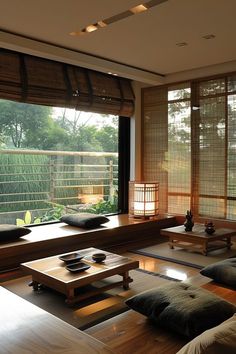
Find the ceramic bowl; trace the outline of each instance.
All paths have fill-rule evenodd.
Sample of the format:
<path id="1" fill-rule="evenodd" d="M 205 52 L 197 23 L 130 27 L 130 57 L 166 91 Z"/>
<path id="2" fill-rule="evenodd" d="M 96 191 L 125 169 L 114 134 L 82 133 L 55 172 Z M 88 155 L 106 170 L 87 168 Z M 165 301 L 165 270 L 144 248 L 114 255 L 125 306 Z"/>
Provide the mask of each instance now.
<path id="1" fill-rule="evenodd" d="M 74 263 L 80 261 L 83 257 L 83 256 L 76 252 L 68 254 L 67 254 L 60 256 L 59 255 L 59 259 L 63 261 L 67 264 Z"/>
<path id="2" fill-rule="evenodd" d="M 92 259 L 96 262 L 99 263 L 105 260 L 106 258 L 106 254 L 102 253 L 96 253 L 92 255 Z"/>

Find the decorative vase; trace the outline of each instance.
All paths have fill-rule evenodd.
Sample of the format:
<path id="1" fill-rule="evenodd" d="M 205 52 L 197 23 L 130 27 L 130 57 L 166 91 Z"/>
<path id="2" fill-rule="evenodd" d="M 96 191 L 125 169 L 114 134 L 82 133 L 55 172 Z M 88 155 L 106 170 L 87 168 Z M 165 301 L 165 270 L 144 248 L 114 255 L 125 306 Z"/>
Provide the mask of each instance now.
<path id="1" fill-rule="evenodd" d="M 185 224 L 184 222 L 185 230 L 186 231 L 192 231 L 192 229 L 194 225 L 193 218 L 192 220 L 193 216 L 191 212 L 191 210 L 187 210 L 186 219 Z"/>
<path id="2" fill-rule="evenodd" d="M 214 225 L 212 221 L 206 221 L 205 224 L 205 232 L 210 235 L 214 233 L 215 231 Z"/>

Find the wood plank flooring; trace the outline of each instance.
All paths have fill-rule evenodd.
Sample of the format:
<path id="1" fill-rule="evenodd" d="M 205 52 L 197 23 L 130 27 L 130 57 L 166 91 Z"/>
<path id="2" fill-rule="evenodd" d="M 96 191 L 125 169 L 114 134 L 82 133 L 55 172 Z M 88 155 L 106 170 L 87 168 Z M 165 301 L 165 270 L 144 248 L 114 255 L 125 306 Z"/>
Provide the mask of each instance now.
<path id="1" fill-rule="evenodd" d="M 189 341 L 187 339 L 156 327 L 144 316 L 129 309 L 129 311 L 101 323 L 86 330 L 87 333 L 106 344 L 119 353 L 124 354 L 141 354 L 145 353 L 152 354 L 174 354 Z M 198 269 L 174 263 L 148 257 L 129 252 L 121 253 L 140 262 L 140 268 L 153 272 L 156 272 L 166 276 L 171 276 L 197 286 L 200 286 L 233 303 L 236 304 L 236 292 L 229 288 L 217 285 L 216 284 L 200 274 Z"/>
<path id="2" fill-rule="evenodd" d="M 91 335 L 95 338 L 111 347 L 115 352 L 123 354 L 141 354 L 145 353 L 152 354 L 174 354 L 188 341 L 187 339 L 168 332 L 154 326 L 142 315 L 131 310 L 125 312 L 88 329 L 85 332 Z M 141 268 L 147 271 L 158 273 L 165 276 L 174 278 L 185 281 L 197 286 L 200 286 L 231 302 L 236 304 L 236 292 L 229 288 L 217 285 L 204 276 L 200 275 L 199 270 L 194 268 L 145 256 L 128 252 L 123 249 L 116 249 L 116 253 L 118 253 L 133 259 L 138 260 Z M 8 279 L 17 277 L 17 271 L 10 274 L 0 276 L 0 280 L 5 281 Z M 99 311 L 99 307 L 95 310 Z M 143 280 L 145 283 L 145 276 Z"/>

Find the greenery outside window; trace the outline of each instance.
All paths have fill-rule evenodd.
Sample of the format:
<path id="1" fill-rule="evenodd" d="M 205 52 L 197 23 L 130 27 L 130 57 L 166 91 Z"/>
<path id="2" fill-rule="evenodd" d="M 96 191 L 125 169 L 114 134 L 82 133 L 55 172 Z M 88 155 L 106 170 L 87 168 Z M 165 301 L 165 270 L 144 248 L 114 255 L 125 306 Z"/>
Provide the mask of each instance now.
<path id="1" fill-rule="evenodd" d="M 106 115 L 88 112 L 77 111 L 73 109 L 42 106 L 33 104 L 22 103 L 6 100 L 0 100 L 0 223 L 7 223 L 30 224 L 56 220 L 64 213 L 87 212 L 108 214 L 118 212 L 118 196 L 119 192 L 118 167 L 119 117 L 114 115 Z"/>

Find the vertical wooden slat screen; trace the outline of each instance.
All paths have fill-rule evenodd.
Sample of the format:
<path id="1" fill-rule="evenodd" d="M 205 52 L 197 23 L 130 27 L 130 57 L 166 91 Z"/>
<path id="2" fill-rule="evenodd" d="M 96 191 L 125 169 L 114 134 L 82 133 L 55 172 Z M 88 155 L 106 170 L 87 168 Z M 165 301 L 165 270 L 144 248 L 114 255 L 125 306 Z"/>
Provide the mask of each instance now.
<path id="1" fill-rule="evenodd" d="M 189 209 L 190 204 L 191 182 L 191 142 L 190 123 L 191 125 L 190 114 L 191 110 L 190 105 L 191 104 L 190 97 L 190 83 L 184 83 L 181 85 L 168 87 L 168 212 L 173 214 L 184 213 Z"/>
<path id="2" fill-rule="evenodd" d="M 227 178 L 228 176 L 227 191 L 228 198 L 227 213 L 227 219 L 236 219 L 236 75 L 228 77 L 227 84 L 228 90 L 228 104 L 227 108 L 228 118 L 228 156 L 227 160 L 228 166 L 228 171 Z"/>
<path id="3" fill-rule="evenodd" d="M 155 179 L 160 181 L 160 196 L 164 193 L 166 197 L 160 198 L 160 210 L 183 215 L 190 207 L 196 217 L 217 218 L 236 220 L 236 74 L 231 74 L 208 79 L 194 80 L 190 83 L 186 83 L 143 89 L 143 96 L 143 176 L 145 180 Z"/>
<path id="4" fill-rule="evenodd" d="M 59 107 L 63 107 L 74 108 L 78 110 L 132 117 L 134 110 L 134 97 L 130 80 L 71 65 L 7 50 L 1 48 L 0 53 L 0 98 L 29 103 Z"/>
<path id="5" fill-rule="evenodd" d="M 197 82 L 191 82 L 191 195 L 190 208 L 194 216 L 195 215 L 199 215 L 199 131 L 200 111 L 199 98 L 197 86 Z"/>
<path id="6" fill-rule="evenodd" d="M 200 109 L 199 134 L 199 207 L 199 215 L 210 215 L 213 217 L 225 218 L 225 169 L 227 169 L 225 155 L 225 123 L 226 119 L 225 114 L 225 79 L 217 79 L 204 82 L 198 84 Z"/>
<path id="7" fill-rule="evenodd" d="M 168 195 L 167 162 L 168 140 L 168 117 L 167 96 L 168 92 L 166 88 L 159 87 L 161 88 L 151 88 L 143 90 L 143 157 L 143 179 L 146 181 L 155 181 L 159 182 L 159 213 L 166 213 L 168 210 Z"/>

